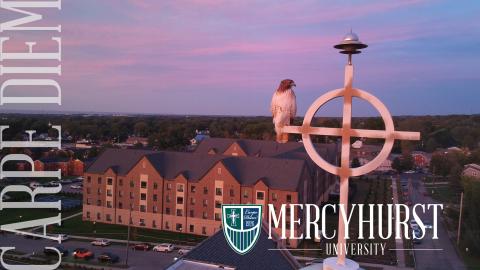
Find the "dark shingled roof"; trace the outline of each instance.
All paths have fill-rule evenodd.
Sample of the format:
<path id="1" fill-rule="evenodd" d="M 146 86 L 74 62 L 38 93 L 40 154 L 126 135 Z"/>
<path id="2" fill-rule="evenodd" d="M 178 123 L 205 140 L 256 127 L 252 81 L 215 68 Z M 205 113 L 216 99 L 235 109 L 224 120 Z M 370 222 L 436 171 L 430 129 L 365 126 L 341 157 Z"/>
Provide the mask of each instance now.
<path id="1" fill-rule="evenodd" d="M 97 158 L 97 159 L 87 170 L 88 173 L 102 173 L 111 168 L 119 175 L 124 175 L 145 155 L 163 178 L 168 179 L 174 179 L 181 174 L 190 181 L 198 181 L 218 162 L 222 162 L 231 174 L 239 181 L 240 185 L 249 186 L 255 184 L 258 180 L 262 180 L 265 184 L 274 189 L 295 191 L 302 176 L 303 169 L 306 165 L 304 160 L 269 158 L 243 157 L 189 153 L 183 152 L 169 152 L 165 151 L 159 152 L 130 149 L 108 149 Z"/>
<path id="2" fill-rule="evenodd" d="M 130 169 L 145 155 L 154 152 L 149 150 L 125 149 L 112 149 L 107 149 L 97 157 L 97 159 L 90 164 L 86 171 L 88 173 L 103 173 L 111 167 L 117 174 L 122 175 L 127 174 Z"/>
<path id="3" fill-rule="evenodd" d="M 208 238 L 184 256 L 180 260 L 194 261 L 220 265 L 233 267 L 239 270 L 269 270 L 273 269 L 282 270 L 299 269 L 299 265 L 288 251 L 268 250 L 278 248 L 275 241 L 269 238 L 264 226 L 256 244 L 253 249 L 249 251 L 246 255 L 239 255 L 229 246 L 225 238 L 222 229 L 212 236 Z"/>

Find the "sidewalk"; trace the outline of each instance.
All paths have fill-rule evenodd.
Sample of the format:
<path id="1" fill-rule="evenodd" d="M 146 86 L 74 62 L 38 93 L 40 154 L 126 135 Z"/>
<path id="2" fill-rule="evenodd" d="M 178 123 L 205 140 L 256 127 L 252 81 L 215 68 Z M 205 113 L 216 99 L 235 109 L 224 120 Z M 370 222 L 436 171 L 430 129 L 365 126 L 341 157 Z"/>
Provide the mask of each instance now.
<path id="1" fill-rule="evenodd" d="M 400 250 L 404 248 L 403 238 L 401 239 L 396 239 L 395 241 L 396 249 L 396 254 L 398 266 L 400 268 L 404 268 L 406 267 L 405 260 L 405 254 L 403 250 Z M 393 203 L 394 205 L 398 204 L 397 182 L 396 178 L 392 176 L 391 178 L 392 182 L 392 189 Z"/>

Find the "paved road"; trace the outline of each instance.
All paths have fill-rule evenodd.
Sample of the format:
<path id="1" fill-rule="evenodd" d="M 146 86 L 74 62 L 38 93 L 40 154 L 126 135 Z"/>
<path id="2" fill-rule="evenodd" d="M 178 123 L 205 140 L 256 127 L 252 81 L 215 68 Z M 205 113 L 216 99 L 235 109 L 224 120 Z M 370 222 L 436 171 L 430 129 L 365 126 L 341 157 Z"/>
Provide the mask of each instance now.
<path id="1" fill-rule="evenodd" d="M 134 251 L 130 249 L 129 254 L 129 261 L 130 269 L 147 269 L 145 270 L 154 269 L 164 269 L 172 263 L 174 258 L 179 256 L 176 250 L 168 254 L 149 251 Z M 19 236 L 11 234 L 0 235 L 0 246 L 7 247 L 16 247 L 16 250 L 28 253 L 32 253 L 35 252 L 35 254 L 42 253 L 45 246 L 55 246 L 59 244 L 57 242 L 41 239 L 37 240 L 27 239 L 22 236 Z M 95 256 L 99 255 L 103 252 L 110 252 L 119 256 L 120 260 L 119 264 L 123 264 L 125 261 L 125 245 L 118 245 L 114 244 L 107 247 L 94 247 L 88 242 L 84 242 L 73 240 L 68 240 L 61 244 L 70 252 L 69 257 L 73 249 L 78 248 L 87 248 L 94 252 Z"/>
<path id="2" fill-rule="evenodd" d="M 416 250 L 415 253 L 417 270 L 459 270 L 466 269 L 462 261 L 459 257 L 451 241 L 448 237 L 447 231 L 439 215 L 438 234 L 439 239 L 433 241 L 431 229 L 423 240 L 421 244 L 415 245 L 414 249 L 442 249 L 440 250 Z M 412 186 L 411 199 L 413 204 L 428 204 L 437 203 L 429 196 L 425 196 L 422 194 L 426 191 L 422 181 L 423 174 L 402 174 L 401 179 L 411 179 Z M 420 213 L 418 214 L 423 221 L 428 220 L 433 222 L 433 216 L 430 210 L 424 214 Z"/>

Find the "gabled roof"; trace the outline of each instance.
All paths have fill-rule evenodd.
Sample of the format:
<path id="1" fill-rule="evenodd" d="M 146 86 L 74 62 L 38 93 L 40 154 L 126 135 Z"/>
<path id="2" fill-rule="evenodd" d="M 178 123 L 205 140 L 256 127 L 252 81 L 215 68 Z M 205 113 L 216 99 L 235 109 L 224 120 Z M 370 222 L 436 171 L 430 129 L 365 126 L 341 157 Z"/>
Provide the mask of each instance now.
<path id="1" fill-rule="evenodd" d="M 90 164 L 86 171 L 88 173 L 103 173 L 111 167 L 117 174 L 122 175 L 127 174 L 130 170 L 141 158 L 147 154 L 155 152 L 150 150 L 124 149 L 120 149 L 108 148 L 102 153 L 97 157 L 97 159 Z"/>
<path id="2" fill-rule="evenodd" d="M 87 173 L 103 173 L 110 168 L 120 175 L 125 175 L 139 162 L 142 157 L 146 157 L 162 177 L 169 180 L 175 179 L 178 175 L 182 174 L 189 181 L 195 182 L 201 180 L 206 173 L 220 161 L 242 186 L 247 186 L 254 185 L 258 180 L 262 179 L 269 188 L 283 190 L 296 191 L 302 176 L 305 166 L 305 160 L 273 158 L 244 157 L 178 152 L 161 151 L 159 152 L 143 150 L 129 149 L 108 149 L 98 157 L 96 161 L 88 167 Z"/>
<path id="3" fill-rule="evenodd" d="M 268 239 L 268 234 L 264 226 L 262 229 L 258 241 L 251 251 L 246 255 L 238 255 L 233 249 L 229 247 L 222 230 L 220 230 L 210 237 L 205 240 L 200 244 L 167 269 L 176 269 L 185 262 L 203 262 L 203 263 L 229 267 L 240 270 L 249 270 L 253 269 L 260 270 L 267 270 L 275 269 L 282 270 L 299 269 L 300 267 L 298 263 L 288 251 L 272 250 L 270 249 L 278 249 L 277 243 L 272 239 Z M 200 269 L 208 269 L 206 268 L 197 268 Z"/>

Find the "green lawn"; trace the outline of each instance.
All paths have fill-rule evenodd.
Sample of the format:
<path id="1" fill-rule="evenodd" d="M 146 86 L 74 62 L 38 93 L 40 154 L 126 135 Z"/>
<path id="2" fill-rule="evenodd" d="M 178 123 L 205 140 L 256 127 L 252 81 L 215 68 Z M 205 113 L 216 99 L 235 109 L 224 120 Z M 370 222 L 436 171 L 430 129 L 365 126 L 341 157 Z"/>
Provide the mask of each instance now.
<path id="1" fill-rule="evenodd" d="M 82 221 L 82 216 L 78 216 L 63 222 L 62 226 L 53 226 L 49 227 L 49 231 L 53 233 L 62 233 L 80 236 L 117 239 L 123 240 L 127 240 L 128 227 L 123 225 L 116 225 L 100 223 L 95 223 L 88 221 Z M 192 245 L 199 243 L 207 237 L 201 236 L 165 231 L 131 227 L 131 236 L 130 240 L 134 241 L 157 242 L 171 242 L 179 244 Z"/>

